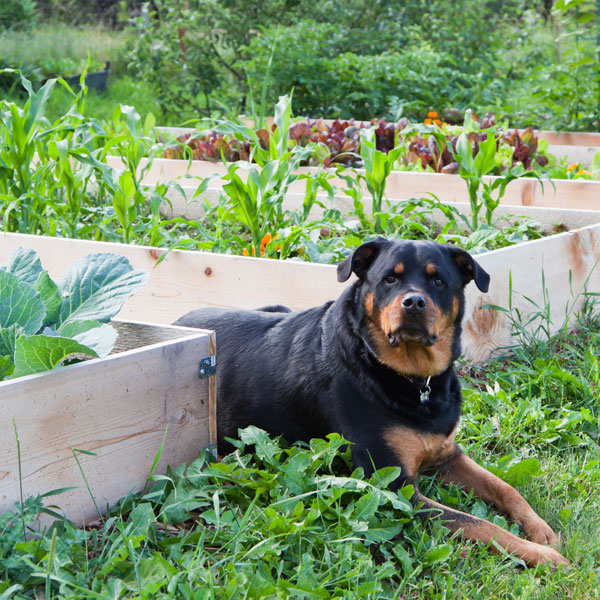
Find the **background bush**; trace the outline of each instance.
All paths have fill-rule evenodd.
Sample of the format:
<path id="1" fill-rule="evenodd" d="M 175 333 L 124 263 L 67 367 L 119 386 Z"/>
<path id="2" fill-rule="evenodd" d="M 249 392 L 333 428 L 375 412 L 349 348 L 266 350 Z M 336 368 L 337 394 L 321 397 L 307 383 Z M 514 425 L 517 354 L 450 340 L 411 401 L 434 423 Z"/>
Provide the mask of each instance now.
<path id="1" fill-rule="evenodd" d="M 0 4 L 0 30 L 19 29 L 30 27 L 36 24 L 38 20 L 38 13 L 36 4 L 34 0 L 3 0 Z"/>
<path id="2" fill-rule="evenodd" d="M 303 21 L 287 28 L 275 27 L 264 30 L 261 36 L 255 38 L 245 50 L 248 56 L 243 65 L 252 83 L 254 96 L 259 96 L 269 57 L 274 48 L 269 80 L 269 102 L 292 89 L 296 114 L 318 117 L 325 115 L 364 119 L 385 115 L 394 101 L 403 106 L 406 112 L 414 115 L 427 111 L 429 107 L 457 103 L 463 104 L 469 100 L 467 89 L 474 86 L 468 75 L 456 71 L 450 56 L 433 48 L 429 43 L 423 42 L 394 51 L 387 51 L 376 54 L 358 54 L 349 50 L 344 33 L 337 25 Z"/>
<path id="3" fill-rule="evenodd" d="M 517 126 L 580 130 L 599 129 L 600 103 L 599 19 L 595 3 L 588 0 L 542 0 L 525 4 L 512 0 L 468 0 L 458 3 L 447 0 L 238 0 L 94 0 L 5 0 L 0 7 L 0 67 L 18 67 L 39 84 L 47 77 L 79 71 L 89 52 L 94 69 L 112 60 L 111 86 L 126 77 L 125 66 L 131 83 L 119 89 L 140 89 L 133 97 L 97 96 L 113 107 L 120 102 L 137 105 L 142 112 L 151 106 L 161 124 L 179 125 L 190 118 L 259 112 L 261 106 L 273 106 L 279 96 L 294 90 L 294 113 L 316 117 L 396 118 L 400 115 L 422 120 L 429 110 L 473 108 L 479 115 L 489 111 Z M 3 75 L 0 84 L 10 94 L 17 94 L 16 79 Z M 13 31 L 26 25 L 30 30 Z"/>

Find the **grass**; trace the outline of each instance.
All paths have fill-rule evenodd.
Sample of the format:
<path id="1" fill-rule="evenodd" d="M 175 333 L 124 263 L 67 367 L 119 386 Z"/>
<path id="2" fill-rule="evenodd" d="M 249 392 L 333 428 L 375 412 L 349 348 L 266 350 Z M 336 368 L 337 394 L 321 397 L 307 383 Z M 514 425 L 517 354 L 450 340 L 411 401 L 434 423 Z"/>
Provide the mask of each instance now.
<path id="1" fill-rule="evenodd" d="M 150 113 L 164 121 L 159 104 L 149 84 L 126 74 L 114 75 L 109 74 L 108 87 L 106 91 L 88 89 L 83 115 L 87 117 L 94 118 L 104 121 L 111 120 L 115 110 L 120 104 L 133 105 L 143 120 Z M 73 97 L 63 88 L 55 88 L 55 93 L 53 93 L 47 105 L 46 114 L 50 121 L 54 121 L 66 113 L 73 101 Z"/>
<path id="2" fill-rule="evenodd" d="M 203 456 L 187 467 L 182 465 L 156 480 L 150 491 L 125 498 L 105 520 L 80 528 L 60 521 L 43 533 L 34 533 L 33 519 L 41 500 L 27 499 L 22 512 L 30 530 L 24 541 L 18 514 L 8 513 L 0 517 L 0 598 L 37 598 L 45 590 L 46 598 L 320 598 L 339 597 L 346 598 L 597 599 L 600 582 L 600 451 L 598 444 L 600 409 L 598 401 L 600 339 L 599 318 L 589 311 L 578 334 L 563 333 L 550 340 L 527 343 L 509 355 L 476 369 L 461 364 L 466 408 L 458 439 L 468 454 L 515 486 L 561 537 L 561 552 L 573 562 L 569 569 L 525 568 L 514 559 L 490 554 L 482 545 L 450 537 L 440 522 L 422 522 L 403 494 L 389 494 L 384 485 L 396 472 L 385 468 L 366 483 L 359 472 L 353 472 L 344 442 L 337 436 L 311 442 L 310 447 L 288 446 L 251 427 L 243 431 L 238 450 L 219 463 L 210 463 Z M 433 478 L 422 477 L 421 490 L 438 501 L 492 520 L 517 532 L 517 528 L 489 506 L 454 487 L 440 487 Z M 253 443 L 254 453 L 242 452 Z"/>
<path id="3" fill-rule="evenodd" d="M 522 349 L 477 369 L 462 365 L 466 409 L 458 439 L 468 454 L 515 486 L 561 537 L 561 551 L 574 563 L 569 570 L 525 569 L 515 559 L 490 555 L 483 546 L 451 537 L 440 522 L 422 523 L 403 495 L 388 494 L 384 482 L 395 474 L 386 469 L 365 485 L 360 473 L 353 472 L 343 442 L 334 436 L 328 441 L 313 441 L 310 447 L 287 447 L 253 429 L 245 430 L 240 446 L 255 444 L 254 454 L 237 452 L 216 465 L 200 457 L 193 465 L 176 467 L 165 476 L 155 477 L 151 490 L 124 499 L 105 520 L 80 528 L 61 520 L 45 531 L 37 531 L 35 517 L 42 508 L 42 498 L 27 498 L 15 512 L 0 515 L 0 598 L 246 598 L 267 597 L 330 598 L 566 598 L 589 599 L 600 596 L 600 462 L 599 437 L 600 336 L 598 318 L 587 312 L 578 335 L 563 333 L 549 341 L 526 340 Z M 118 76 L 106 94 L 89 93 L 85 113 L 101 119 L 109 118 L 121 100 L 134 105 L 143 116 L 148 110 L 158 114 L 150 90 L 129 77 Z M 473 496 L 422 478 L 423 492 L 440 501 L 517 530 L 515 526 Z M 72 100 L 62 89 L 48 101 L 47 113 L 51 120 L 63 113 Z M 313 248 L 314 254 L 337 249 Z"/>
<path id="4" fill-rule="evenodd" d="M 67 77 L 81 73 L 90 57 L 90 71 L 103 69 L 107 61 L 112 62 L 107 91 L 89 90 L 86 100 L 84 115 L 110 121 L 116 107 L 122 103 L 134 106 L 143 119 L 150 113 L 154 114 L 161 123 L 169 124 L 160 107 L 156 94 L 148 83 L 127 73 L 124 55 L 128 33 L 97 26 L 81 26 L 73 27 L 59 23 L 45 23 L 31 31 L 0 31 L 0 45 L 2 52 L 0 67 L 21 68 L 28 78 L 39 83 L 49 77 L 63 76 Z M 73 97 L 64 89 L 57 87 L 46 105 L 45 115 L 53 122 L 67 112 L 73 103 Z M 0 99 L 24 103 L 26 95 L 15 77 L 13 86 L 0 89 Z"/>
<path id="5" fill-rule="evenodd" d="M 0 47 L 2 47 L 2 60 L 6 65 L 16 67 L 26 65 L 32 68 L 47 69 L 46 76 L 61 74 L 65 76 L 75 75 L 80 71 L 64 72 L 61 67 L 80 66 L 85 64 L 89 55 L 93 62 L 103 67 L 106 61 L 117 61 L 125 46 L 126 36 L 124 32 L 104 28 L 100 26 L 82 26 L 74 27 L 60 23 L 44 23 L 32 30 L 18 31 L 0 31 Z"/>

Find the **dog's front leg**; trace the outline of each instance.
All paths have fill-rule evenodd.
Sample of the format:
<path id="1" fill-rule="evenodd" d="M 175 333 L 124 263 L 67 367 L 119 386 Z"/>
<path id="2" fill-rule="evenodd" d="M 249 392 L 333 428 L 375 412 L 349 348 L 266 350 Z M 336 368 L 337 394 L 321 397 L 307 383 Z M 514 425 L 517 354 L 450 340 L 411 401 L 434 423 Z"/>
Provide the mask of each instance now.
<path id="1" fill-rule="evenodd" d="M 382 466 L 393 464 L 400 465 L 403 474 L 392 486 L 393 490 L 404 483 L 411 483 L 416 488 L 411 501 L 416 508 L 423 509 L 420 516 L 438 516 L 445 521 L 444 525 L 454 532 L 460 532 L 464 539 L 477 540 L 489 545 L 492 551 L 498 551 L 498 546 L 517 556 L 530 566 L 547 563 L 555 565 L 569 565 L 568 561 L 555 549 L 537 542 L 523 539 L 488 521 L 445 506 L 426 497 L 418 489 L 417 481 L 420 467 L 441 469 L 444 479 L 455 482 L 464 487 L 473 488 L 477 494 L 483 487 L 476 481 L 472 483 L 466 474 L 472 474 L 472 478 L 476 480 L 478 475 L 488 475 L 490 479 L 481 478 L 488 482 L 489 491 L 496 489 L 490 482 L 492 477 L 498 481 L 497 485 L 506 495 L 503 506 L 509 514 L 514 514 L 513 507 L 509 505 L 512 497 L 508 490 L 518 497 L 536 519 L 544 523 L 514 489 L 480 467 L 484 474 L 470 470 L 468 461 L 458 446 L 453 442 L 439 444 L 439 437 L 413 433 L 405 429 L 388 431 L 385 438 L 390 454 L 384 456 L 381 452 L 375 456 L 375 464 Z M 493 502 L 497 500 L 496 496 L 484 490 L 482 496 Z M 424 456 L 436 456 L 438 460 L 424 461 Z M 355 453 L 355 460 L 360 458 L 360 453 Z"/>
<path id="2" fill-rule="evenodd" d="M 489 545 L 490 551 L 499 552 L 498 546 L 521 559 L 529 566 L 535 566 L 541 564 L 549 563 L 555 566 L 562 565 L 568 565 L 569 561 L 553 548 L 520 538 L 492 523 L 483 519 L 447 507 L 424 496 L 417 490 L 412 499 L 413 504 L 418 508 L 431 509 L 431 515 L 435 517 L 436 513 L 445 521 L 444 525 L 454 532 L 459 532 L 464 539 L 477 540 Z"/>
<path id="3" fill-rule="evenodd" d="M 555 547 L 559 544 L 557 537 L 551 528 L 543 519 L 539 517 L 523 497 L 511 486 L 466 456 L 462 451 L 459 446 L 455 444 L 454 451 L 449 459 L 436 467 L 443 481 L 453 483 L 468 491 L 472 490 L 474 494 L 486 502 L 493 504 L 502 512 L 508 515 L 521 526 L 523 530 L 531 540 L 540 544 L 547 544 Z"/>

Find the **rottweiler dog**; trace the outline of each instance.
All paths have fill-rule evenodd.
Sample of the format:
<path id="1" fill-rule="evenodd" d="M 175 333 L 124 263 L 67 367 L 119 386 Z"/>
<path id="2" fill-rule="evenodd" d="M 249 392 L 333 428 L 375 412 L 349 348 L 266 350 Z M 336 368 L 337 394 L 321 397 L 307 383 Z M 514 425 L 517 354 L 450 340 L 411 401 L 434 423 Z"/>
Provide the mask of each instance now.
<path id="1" fill-rule="evenodd" d="M 569 563 L 556 549 L 557 537 L 516 490 L 467 457 L 454 440 L 460 417 L 462 399 L 459 381 L 452 365 L 460 353 L 461 322 L 464 310 L 464 287 L 472 280 L 481 291 L 487 292 L 490 277 L 466 251 L 449 245 L 411 241 L 389 241 L 381 238 L 362 244 L 337 267 L 338 282 L 346 282 L 354 272 L 357 278 L 336 301 L 296 313 L 278 305 L 257 310 L 203 309 L 189 312 L 174 324 L 216 330 L 218 357 L 218 448 L 221 455 L 233 449 L 225 438 L 236 438 L 239 429 L 253 424 L 292 443 L 338 432 L 351 442 L 352 460 L 369 476 L 375 468 L 401 466 L 401 475 L 391 486 L 394 490 L 410 482 L 414 487 L 413 505 L 426 509 L 421 514 L 441 516 L 451 531 L 461 531 L 463 538 L 483 541 L 494 552 L 497 544 L 530 565 Z M 519 524 L 532 541 L 524 540 L 485 520 L 452 509 L 423 496 L 417 484 L 419 470 L 435 471 L 444 482 L 452 482 L 493 504 Z"/>

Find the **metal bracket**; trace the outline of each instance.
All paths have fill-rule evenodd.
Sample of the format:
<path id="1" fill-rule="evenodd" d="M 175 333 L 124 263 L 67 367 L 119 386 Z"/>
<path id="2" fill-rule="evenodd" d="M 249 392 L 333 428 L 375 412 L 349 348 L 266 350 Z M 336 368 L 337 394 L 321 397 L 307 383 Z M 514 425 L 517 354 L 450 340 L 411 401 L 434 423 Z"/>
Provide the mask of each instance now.
<path id="1" fill-rule="evenodd" d="M 204 378 L 216 374 L 216 355 L 211 356 L 207 357 L 200 360 L 199 375 L 200 378 Z"/>

